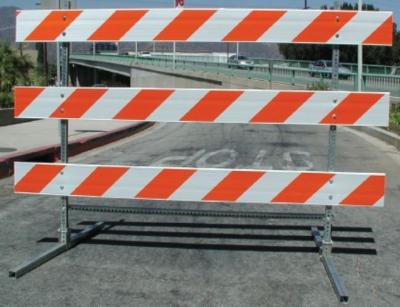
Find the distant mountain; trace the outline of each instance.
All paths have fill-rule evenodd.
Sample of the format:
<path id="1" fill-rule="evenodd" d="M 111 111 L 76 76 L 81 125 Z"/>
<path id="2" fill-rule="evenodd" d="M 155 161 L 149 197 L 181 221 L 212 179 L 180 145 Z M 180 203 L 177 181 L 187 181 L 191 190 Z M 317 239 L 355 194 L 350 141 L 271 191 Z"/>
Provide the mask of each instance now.
<path id="1" fill-rule="evenodd" d="M 15 22 L 16 10 L 20 9 L 21 8 L 10 6 L 6 6 L 8 7 L 0 7 L 0 41 L 4 41 L 12 43 L 16 42 L 15 41 Z"/>

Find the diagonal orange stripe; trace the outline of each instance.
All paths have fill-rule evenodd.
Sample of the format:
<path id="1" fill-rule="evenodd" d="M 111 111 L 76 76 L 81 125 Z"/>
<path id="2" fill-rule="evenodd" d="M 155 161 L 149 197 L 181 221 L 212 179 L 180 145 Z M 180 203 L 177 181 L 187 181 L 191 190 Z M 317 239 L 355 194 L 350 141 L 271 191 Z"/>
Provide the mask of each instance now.
<path id="1" fill-rule="evenodd" d="M 229 91 L 211 90 L 190 110 L 181 118 L 181 121 L 201 121 L 208 122 L 213 121 L 219 116 L 235 101 L 243 94 L 243 91 Z"/>
<path id="2" fill-rule="evenodd" d="M 65 29 L 81 14 L 82 10 L 59 10 L 55 11 L 52 11 L 28 36 L 25 40 L 28 41 L 50 41 L 54 40 L 59 36 L 60 36 Z"/>
<path id="3" fill-rule="evenodd" d="M 139 120 L 144 120 L 160 106 L 175 90 L 151 90 L 142 90 L 123 108 L 114 117 L 114 119 Z"/>
<path id="4" fill-rule="evenodd" d="M 204 201 L 235 201 L 245 192 L 260 178 L 265 174 L 265 172 L 259 171 L 231 171 L 226 177 L 203 198 Z"/>
<path id="5" fill-rule="evenodd" d="M 36 87 L 29 88 L 21 87 L 16 87 L 14 93 L 14 116 L 17 117 L 41 94 L 44 90 L 44 88 Z"/>
<path id="6" fill-rule="evenodd" d="M 275 203 L 305 203 L 309 199 L 324 185 L 334 176 L 334 174 L 324 173 L 302 173 L 298 176 L 282 191 L 270 202 Z"/>
<path id="7" fill-rule="evenodd" d="M 14 192 L 27 193 L 39 193 L 66 167 L 63 165 L 49 165 L 37 164 L 15 185 Z"/>
<path id="8" fill-rule="evenodd" d="M 180 14 L 165 27 L 153 40 L 160 41 L 184 41 L 190 38 L 190 36 L 200 28 L 217 10 L 182 10 Z"/>
<path id="9" fill-rule="evenodd" d="M 50 115 L 51 118 L 79 118 L 90 109 L 90 107 L 98 101 L 107 91 L 107 89 L 102 89 L 76 89 L 60 106 L 57 110 Z"/>
<path id="10" fill-rule="evenodd" d="M 262 109 L 249 121 L 255 123 L 283 123 L 309 99 L 314 93 L 312 92 L 280 92 Z"/>
<path id="11" fill-rule="evenodd" d="M 292 42 L 305 43 L 324 43 L 328 41 L 345 25 L 357 14 L 356 12 L 346 11 L 324 11 L 310 23 Z"/>
<path id="12" fill-rule="evenodd" d="M 358 120 L 374 105 L 385 95 L 382 94 L 356 93 L 351 93 L 330 112 L 325 118 L 321 120 L 320 124 L 354 124 Z"/>
<path id="13" fill-rule="evenodd" d="M 283 10 L 271 11 L 260 11 L 254 10 L 247 16 L 229 33 L 223 38 L 223 41 L 256 41 L 271 27 L 287 12 Z"/>
<path id="14" fill-rule="evenodd" d="M 374 31 L 368 38 L 364 40 L 363 44 L 370 45 L 368 44 L 377 45 L 393 45 L 393 16 L 390 16 L 387 20 Z"/>
<path id="15" fill-rule="evenodd" d="M 188 179 L 197 171 L 193 169 L 163 169 L 159 174 L 138 193 L 134 198 L 153 199 L 167 199 Z"/>
<path id="16" fill-rule="evenodd" d="M 149 11 L 147 10 L 116 10 L 90 37 L 88 40 L 91 41 L 101 40 L 106 41 L 118 41 Z"/>
<path id="17" fill-rule="evenodd" d="M 101 196 L 120 178 L 128 171 L 129 167 L 97 167 L 70 195 L 91 196 Z"/>
<path id="18" fill-rule="evenodd" d="M 361 206 L 372 206 L 384 196 L 385 182 L 385 176 L 370 176 L 361 184 L 343 200 L 339 203 L 342 205 Z"/>

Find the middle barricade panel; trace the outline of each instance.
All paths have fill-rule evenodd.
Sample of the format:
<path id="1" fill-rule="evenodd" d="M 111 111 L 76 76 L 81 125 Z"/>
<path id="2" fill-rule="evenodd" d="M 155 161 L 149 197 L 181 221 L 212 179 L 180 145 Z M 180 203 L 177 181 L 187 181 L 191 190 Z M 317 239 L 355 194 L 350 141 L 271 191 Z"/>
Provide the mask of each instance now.
<path id="1" fill-rule="evenodd" d="M 390 98 L 388 93 L 366 92 L 361 93 L 340 91 L 295 91 L 228 89 L 217 90 L 205 89 L 118 88 L 19 87 L 15 88 L 15 115 L 19 118 L 52 118 L 77 119 L 121 120 L 167 122 L 241 123 L 258 124 L 336 125 L 361 126 L 388 126 Z"/>
<path id="2" fill-rule="evenodd" d="M 384 199 L 385 174 L 359 173 L 313 172 L 215 169 L 147 167 L 109 166 L 66 164 L 22 163 L 17 162 L 15 166 L 15 193 L 21 193 L 66 196 L 73 196 L 134 199 L 145 199 L 179 201 L 284 204 L 360 206 L 383 207 Z"/>

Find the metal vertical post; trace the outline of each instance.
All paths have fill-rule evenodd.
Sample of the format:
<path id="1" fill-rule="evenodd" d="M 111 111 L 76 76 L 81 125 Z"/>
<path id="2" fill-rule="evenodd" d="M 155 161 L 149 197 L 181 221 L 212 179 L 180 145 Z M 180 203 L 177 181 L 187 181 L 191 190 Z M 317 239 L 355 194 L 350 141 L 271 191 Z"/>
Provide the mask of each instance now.
<path id="1" fill-rule="evenodd" d="M 173 42 L 173 70 L 175 70 L 176 66 L 176 42 Z"/>
<path id="2" fill-rule="evenodd" d="M 348 302 L 348 294 L 337 272 L 331 256 L 333 243 L 332 238 L 333 207 L 331 206 L 325 206 L 325 213 L 323 221 L 324 225 L 323 235 L 321 240 L 318 229 L 314 228 L 312 230 L 315 242 L 319 248 L 321 259 L 331 283 L 340 302 Z M 328 171 L 334 171 L 335 167 L 336 153 L 336 140 L 337 126 L 332 124 L 329 128 L 328 155 L 327 164 Z M 338 89 L 339 75 L 339 71 L 340 51 L 338 45 L 333 46 L 332 59 L 332 81 L 331 85 L 332 89 L 336 90 Z M 340 9 L 340 5 L 339 1 L 335 1 L 335 9 Z M 337 21 L 340 22 L 340 17 L 337 15 Z M 338 100 L 335 100 L 331 103 L 336 104 Z M 329 183 L 334 184 L 333 180 Z M 331 199 L 332 195 L 328 197 Z"/>
<path id="3" fill-rule="evenodd" d="M 61 43 L 58 50 L 59 54 L 59 62 L 56 64 L 59 65 L 59 69 L 60 73 L 58 82 L 59 86 L 68 86 L 68 79 L 69 71 L 68 73 L 69 59 L 69 43 Z M 68 208 L 69 210 L 69 201 L 68 197 L 61 197 L 61 205 L 60 228 L 60 242 L 69 246 L 70 242 L 69 215 Z M 60 122 L 60 160 L 64 163 L 68 163 L 68 132 L 69 124 L 67 119 L 61 119 Z M 59 189 L 63 189 L 62 185 Z"/>
<path id="4" fill-rule="evenodd" d="M 358 64 L 357 69 L 358 67 L 357 82 L 357 90 L 361 92 L 363 90 L 362 83 L 363 77 L 362 79 L 363 71 L 363 46 L 361 42 L 357 47 L 358 49 Z M 358 10 L 361 11 L 362 11 L 363 0 L 358 0 Z"/>

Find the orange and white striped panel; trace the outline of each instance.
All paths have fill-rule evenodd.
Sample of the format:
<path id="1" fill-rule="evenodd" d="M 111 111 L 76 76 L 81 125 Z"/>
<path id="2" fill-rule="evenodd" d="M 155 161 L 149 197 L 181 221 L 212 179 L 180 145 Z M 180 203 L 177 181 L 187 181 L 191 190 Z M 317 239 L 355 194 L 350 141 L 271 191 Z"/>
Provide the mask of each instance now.
<path id="1" fill-rule="evenodd" d="M 175 201 L 250 203 L 283 204 L 359 206 L 380 207 L 384 205 L 385 174 L 318 172 L 279 171 L 212 169 L 182 168 L 107 166 L 63 164 L 25 163 L 16 162 L 15 167 L 15 192 L 20 193 L 63 196 L 164 200 Z"/>
<path id="2" fill-rule="evenodd" d="M 352 45 L 358 44 L 371 45 L 392 45 L 393 19 L 392 12 L 297 10 L 234 9 L 100 9 L 94 10 L 87 9 L 83 10 L 25 10 L 17 12 L 16 31 L 16 42 L 39 42 L 43 41 L 72 42 L 107 41 L 177 41 L 200 42 L 256 42 L 279 43 L 310 43 Z"/>
<path id="3" fill-rule="evenodd" d="M 389 118 L 389 93 L 328 91 L 292 91 L 258 90 L 173 89 L 111 88 L 16 87 L 15 92 L 15 117 L 20 118 L 53 118 L 76 119 L 121 120 L 165 122 L 245 123 L 256 124 L 342 125 L 357 126 L 388 126 Z"/>

